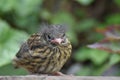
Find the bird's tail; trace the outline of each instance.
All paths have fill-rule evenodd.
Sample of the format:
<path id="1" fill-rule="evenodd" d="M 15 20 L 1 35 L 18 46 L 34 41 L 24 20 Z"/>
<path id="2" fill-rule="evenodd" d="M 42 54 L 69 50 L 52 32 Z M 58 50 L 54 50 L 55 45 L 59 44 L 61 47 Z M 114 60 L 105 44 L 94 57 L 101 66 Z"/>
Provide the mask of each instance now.
<path id="1" fill-rule="evenodd" d="M 18 62 L 18 58 L 16 57 L 15 57 L 12 62 L 13 65 L 15 69 L 18 69 L 19 67 L 17 63 Z"/>

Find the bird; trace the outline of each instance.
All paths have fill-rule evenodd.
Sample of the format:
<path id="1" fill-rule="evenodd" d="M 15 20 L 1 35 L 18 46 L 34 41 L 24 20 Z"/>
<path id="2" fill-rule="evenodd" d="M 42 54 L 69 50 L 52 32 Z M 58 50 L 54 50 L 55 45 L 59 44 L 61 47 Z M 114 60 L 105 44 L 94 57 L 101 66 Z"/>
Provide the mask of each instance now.
<path id="1" fill-rule="evenodd" d="M 31 35 L 21 46 L 19 50 L 16 54 L 13 60 L 13 62 L 14 66 L 18 68 L 20 67 L 26 69 L 29 73 L 34 74 L 41 74 L 58 75 L 64 75 L 60 71 L 64 64 L 67 62 L 71 55 L 72 51 L 72 47 L 71 43 L 68 38 L 66 34 L 66 30 L 64 25 L 56 24 L 54 25 L 48 25 L 42 26 L 41 30 L 38 32 Z"/>

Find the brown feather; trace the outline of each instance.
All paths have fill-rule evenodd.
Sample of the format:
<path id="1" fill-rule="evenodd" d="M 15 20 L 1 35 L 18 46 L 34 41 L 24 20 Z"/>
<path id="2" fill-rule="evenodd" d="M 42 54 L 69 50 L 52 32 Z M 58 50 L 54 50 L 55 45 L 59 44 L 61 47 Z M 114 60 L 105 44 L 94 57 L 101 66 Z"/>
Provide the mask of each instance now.
<path id="1" fill-rule="evenodd" d="M 72 47 L 70 42 L 66 37 L 66 44 L 62 45 L 58 45 L 55 47 L 48 44 L 46 42 L 43 37 L 43 33 L 37 33 L 32 35 L 31 35 L 29 39 L 22 45 L 20 49 L 16 55 L 16 58 L 14 60 L 14 64 L 20 67 L 22 67 L 28 70 L 29 72 L 34 73 L 40 74 L 45 73 L 49 74 L 54 73 L 58 71 L 60 71 L 60 70 L 66 62 L 70 56 L 71 54 Z"/>

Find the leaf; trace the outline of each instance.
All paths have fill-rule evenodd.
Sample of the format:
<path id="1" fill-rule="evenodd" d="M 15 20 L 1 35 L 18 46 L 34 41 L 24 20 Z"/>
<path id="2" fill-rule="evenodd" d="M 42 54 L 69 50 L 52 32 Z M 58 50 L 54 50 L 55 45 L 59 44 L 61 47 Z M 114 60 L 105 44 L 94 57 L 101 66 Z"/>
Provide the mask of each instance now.
<path id="1" fill-rule="evenodd" d="M 107 64 L 103 64 L 96 67 L 95 65 L 85 65 L 79 68 L 81 69 L 77 72 L 76 71 L 76 75 L 81 76 L 101 76 L 107 69 L 111 67 L 112 66 L 110 66 L 106 63 Z"/>
<path id="2" fill-rule="evenodd" d="M 86 34 L 88 34 L 90 35 L 86 37 L 89 42 L 92 43 L 96 41 L 100 40 L 104 38 L 104 36 L 99 33 L 93 32 L 91 31 Z"/>
<path id="3" fill-rule="evenodd" d="M 98 28 L 97 27 L 97 32 L 102 33 L 105 37 L 106 38 L 111 40 L 114 39 L 112 40 L 116 39 L 115 40 L 119 39 L 120 41 L 120 26 L 119 25 L 115 25 L 113 26 L 109 26 L 105 28 L 102 29 Z"/>
<path id="4" fill-rule="evenodd" d="M 113 24 L 119 25 L 120 23 L 120 14 L 112 14 L 106 17 L 106 23 L 109 25 L 115 25 Z"/>
<path id="5" fill-rule="evenodd" d="M 8 12 L 14 9 L 15 7 L 15 3 L 16 5 L 17 0 L 0 0 L 0 11 L 3 12 Z"/>
<path id="6" fill-rule="evenodd" d="M 28 35 L 25 33 L 24 32 L 15 30 L 10 28 L 10 26 L 4 21 L 0 20 L 0 37 L 1 35 L 0 44 L 0 59 L 1 63 L 0 61 L 0 67 L 6 64 L 10 63 L 13 58 L 18 50 L 22 41 L 27 38 Z"/>
<path id="7" fill-rule="evenodd" d="M 89 55 L 89 50 L 85 48 L 79 48 L 75 54 L 74 55 L 74 59 L 77 61 L 84 61 L 89 59 L 90 53 Z"/>
<path id="8" fill-rule="evenodd" d="M 27 15 L 32 15 L 34 12 L 34 14 L 39 11 L 39 6 L 42 4 L 43 0 L 33 0 L 35 1 L 31 0 L 17 0 L 16 6 L 15 7 L 15 11 L 17 14 L 18 15 L 22 17 L 29 16 Z"/>
<path id="9" fill-rule="evenodd" d="M 24 69 L 15 69 L 12 64 L 12 63 L 9 64 L 5 65 L 1 67 L 0 68 L 0 75 L 5 76 L 6 75 L 10 75 L 8 76 L 13 75 L 25 75 L 29 73 Z"/>
<path id="10" fill-rule="evenodd" d="M 79 8 L 75 10 L 74 13 L 77 17 L 78 18 L 82 18 L 82 19 L 86 16 L 87 16 L 85 11 L 83 10 L 79 10 Z"/>
<path id="11" fill-rule="evenodd" d="M 119 6 L 120 6 L 120 0 L 114 0 L 115 3 Z"/>
<path id="12" fill-rule="evenodd" d="M 59 12 L 54 15 L 53 16 L 52 20 L 50 21 L 54 24 L 66 24 L 70 26 L 73 26 L 75 23 L 75 19 L 74 18 L 70 13 L 61 11 Z"/>
<path id="13" fill-rule="evenodd" d="M 120 40 L 113 40 L 105 39 L 101 41 L 87 46 L 90 48 L 92 48 L 106 51 L 114 53 L 120 53 L 120 48 L 119 50 L 120 45 L 119 41 L 120 43 Z"/>
<path id="14" fill-rule="evenodd" d="M 90 53 L 90 58 L 92 62 L 96 65 L 100 65 L 106 61 L 109 56 L 109 54 L 107 52 L 99 50 L 92 50 L 88 53 Z"/>
<path id="15" fill-rule="evenodd" d="M 17 2 L 15 5 L 14 9 L 14 13 L 12 17 L 13 20 L 12 21 L 16 26 L 28 31 L 29 33 L 33 33 L 31 32 L 36 31 L 39 26 L 39 15 L 41 14 L 39 14 L 41 10 L 40 7 L 42 4 L 43 0 L 33 0 L 35 1 L 31 0 L 16 0 Z"/>
<path id="16" fill-rule="evenodd" d="M 120 38 L 120 26 L 118 25 L 114 26 L 109 26 L 103 29 L 97 29 L 98 32 L 102 33 L 105 37 L 105 39 L 104 39 L 99 42 L 95 43 L 91 45 L 87 45 L 89 46 L 87 47 L 94 48 L 107 51 L 115 53 L 120 53 L 119 46 L 120 48 L 119 44 Z"/>
<path id="17" fill-rule="evenodd" d="M 77 76 L 89 76 L 91 71 L 90 67 L 82 67 L 82 69 L 81 69 L 77 72 L 76 73 Z"/>
<path id="18" fill-rule="evenodd" d="M 40 16 L 43 20 L 47 20 L 51 18 L 51 14 L 47 9 L 46 11 L 45 9 L 41 11 Z"/>
<path id="19" fill-rule="evenodd" d="M 74 56 L 74 57 L 77 61 L 81 61 L 90 60 L 96 65 L 99 65 L 105 62 L 109 56 L 109 54 L 107 52 L 99 50 L 95 50 L 87 48 L 81 48 L 83 49 L 79 49 Z"/>
<path id="20" fill-rule="evenodd" d="M 68 32 L 67 30 L 67 34 L 66 32 L 67 36 L 72 43 L 73 45 L 77 45 L 78 43 L 77 35 L 76 35 L 75 31 L 69 30 Z"/>
<path id="21" fill-rule="evenodd" d="M 85 5 L 90 5 L 94 0 L 75 0 L 81 4 L 87 6 Z"/>
<path id="22" fill-rule="evenodd" d="M 89 45 L 88 46 L 88 47 L 98 49 L 103 50 L 114 53 L 120 53 L 120 48 L 119 50 L 120 45 L 119 41 L 120 43 L 120 26 L 118 25 L 114 26 L 109 26 L 103 29 L 98 29 L 97 31 L 103 34 L 105 37 L 104 39 L 96 43 Z"/>
<path id="23" fill-rule="evenodd" d="M 108 63 L 104 63 L 106 64 L 103 64 L 99 66 L 98 67 L 94 66 L 91 71 L 92 76 L 99 76 L 103 75 L 105 71 L 109 69 L 111 67 Z"/>
<path id="24" fill-rule="evenodd" d="M 120 62 L 120 55 L 118 54 L 113 54 L 110 58 L 109 65 L 111 65 L 111 66 L 116 64 Z"/>
<path id="25" fill-rule="evenodd" d="M 53 15 L 53 17 L 51 21 L 51 23 L 56 24 L 63 24 L 68 25 L 67 28 L 68 29 L 67 34 L 70 39 L 71 39 L 72 43 L 74 43 L 75 46 L 78 42 L 77 37 L 77 36 L 75 32 L 75 31 L 74 27 L 75 29 L 74 23 L 75 25 L 75 20 L 73 16 L 69 13 L 67 12 L 61 12 L 63 11 L 56 13 L 58 14 Z"/>
<path id="26" fill-rule="evenodd" d="M 14 23 L 19 27 L 23 29 L 29 31 L 27 32 L 32 33 L 36 31 L 37 31 L 37 29 L 39 26 L 38 19 L 36 15 L 32 15 L 29 17 L 30 16 L 22 17 L 17 16 L 15 19 L 14 17 Z"/>
<path id="27" fill-rule="evenodd" d="M 78 23 L 76 27 L 76 31 L 81 32 L 82 30 L 82 32 L 90 29 L 94 27 L 96 27 L 94 26 L 98 23 L 93 19 L 85 19 L 87 20 L 83 20 Z"/>

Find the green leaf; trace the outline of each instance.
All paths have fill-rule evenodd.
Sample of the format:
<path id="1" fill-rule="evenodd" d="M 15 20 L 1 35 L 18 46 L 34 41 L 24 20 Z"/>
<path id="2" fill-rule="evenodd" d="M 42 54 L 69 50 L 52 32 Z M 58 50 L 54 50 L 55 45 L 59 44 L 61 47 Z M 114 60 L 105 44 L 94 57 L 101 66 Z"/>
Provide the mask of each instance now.
<path id="1" fill-rule="evenodd" d="M 90 35 L 88 37 L 87 35 L 87 40 L 92 43 L 100 40 L 104 38 L 104 36 L 99 33 L 95 32 L 91 32 L 93 31 L 86 33 Z"/>
<path id="2" fill-rule="evenodd" d="M 115 3 L 119 6 L 120 6 L 120 0 L 114 0 Z"/>
<path id="3" fill-rule="evenodd" d="M 23 29 L 26 30 L 30 33 L 32 33 L 36 31 L 37 31 L 37 29 L 39 26 L 38 19 L 36 15 L 30 15 L 32 16 L 27 16 L 23 17 L 17 16 L 18 17 L 14 18 L 14 23 L 17 25 L 19 25 L 17 26 Z"/>
<path id="4" fill-rule="evenodd" d="M 77 73 L 76 71 L 76 75 L 81 76 L 89 76 L 91 71 L 90 67 L 82 67 Z"/>
<path id="5" fill-rule="evenodd" d="M 94 65 L 86 65 L 85 67 L 85 65 L 79 68 L 81 69 L 77 72 L 76 71 L 76 75 L 81 76 L 101 76 L 107 69 L 111 67 L 111 66 L 106 63 L 105 64 L 97 66 L 97 67 Z"/>
<path id="6" fill-rule="evenodd" d="M 1 67 L 0 68 L 0 75 L 4 75 L 2 76 L 9 75 L 9 76 L 12 75 L 25 75 L 29 73 L 24 69 L 20 68 L 21 69 L 15 69 L 13 65 L 12 64 L 12 63 L 5 65 Z"/>
<path id="7" fill-rule="evenodd" d="M 111 55 L 109 63 L 110 66 L 111 64 L 111 66 L 116 64 L 120 62 L 120 55 L 118 54 L 115 54 Z"/>
<path id="8" fill-rule="evenodd" d="M 89 54 L 90 52 L 90 58 L 92 62 L 96 65 L 100 65 L 106 61 L 109 56 L 109 53 L 105 51 L 98 50 L 94 49 L 96 50 L 90 50 Z"/>
<path id="9" fill-rule="evenodd" d="M 46 11 L 45 9 L 41 11 L 40 16 L 43 20 L 47 20 L 51 18 L 51 14 L 47 9 Z"/>
<path id="10" fill-rule="evenodd" d="M 75 25 L 75 19 L 74 18 L 70 13 L 66 12 L 58 12 L 57 14 L 53 15 L 53 19 L 52 17 L 51 23 L 56 24 L 63 24 L 68 25 L 67 28 L 68 29 L 67 34 L 70 39 L 71 39 L 72 43 L 74 43 L 76 45 L 78 41 L 77 42 L 77 37 L 75 31 L 74 27 L 75 29 L 74 23 Z"/>
<path id="11" fill-rule="evenodd" d="M 33 0 L 35 1 L 31 0 L 17 0 L 17 5 L 16 3 L 15 11 L 17 14 L 18 15 L 22 17 L 28 16 L 29 15 L 33 15 L 31 14 L 35 13 L 39 11 L 39 6 L 42 4 L 43 0 Z"/>
<path id="12" fill-rule="evenodd" d="M 86 6 L 91 4 L 94 0 L 75 0 L 81 4 Z"/>
<path id="13" fill-rule="evenodd" d="M 85 17 L 86 16 L 87 16 L 86 12 L 84 10 L 80 10 L 79 8 L 77 9 L 76 9 L 74 13 L 76 14 L 73 14 L 77 16 L 77 18 L 84 19 Z"/>
<path id="14" fill-rule="evenodd" d="M 81 61 L 90 60 L 96 65 L 100 65 L 106 61 L 109 56 L 108 52 L 103 51 L 99 50 L 86 48 L 81 48 L 83 49 L 79 49 L 74 56 L 74 57 L 77 61 Z"/>
<path id="15" fill-rule="evenodd" d="M 14 8 L 14 14 L 12 15 L 15 15 L 11 18 L 13 18 L 13 23 L 14 23 L 19 27 L 24 29 L 30 32 L 31 34 L 32 32 L 33 31 L 37 30 L 37 29 L 39 26 L 39 14 L 42 9 L 40 9 L 40 7 L 42 4 L 43 0 L 33 0 L 35 1 L 31 0 L 17 0 L 17 2 Z"/>
<path id="16" fill-rule="evenodd" d="M 73 45 L 77 45 L 78 43 L 77 36 L 75 32 L 75 31 L 70 30 L 68 31 L 67 32 L 67 36 L 72 43 Z"/>
<path id="17" fill-rule="evenodd" d="M 119 50 L 120 45 L 119 41 L 120 43 L 120 40 L 118 39 L 113 39 L 115 40 L 111 39 L 104 39 L 101 41 L 87 46 L 90 48 L 101 50 L 110 52 L 115 53 L 120 53 L 120 48 Z"/>
<path id="18" fill-rule="evenodd" d="M 18 50 L 20 46 L 20 45 L 24 39 L 26 39 L 28 35 L 25 33 L 24 32 L 15 30 L 10 28 L 10 26 L 4 21 L 0 20 L 0 37 L 1 35 L 0 44 L 0 59 L 1 63 L 0 61 L 0 66 L 2 66 L 6 64 L 10 63 L 13 58 Z"/>
<path id="19" fill-rule="evenodd" d="M 50 21 L 54 24 L 66 24 L 70 26 L 73 26 L 75 22 L 75 19 L 74 18 L 70 13 L 61 11 L 62 12 L 59 12 L 54 15 L 53 16 L 52 20 Z"/>
<path id="20" fill-rule="evenodd" d="M 0 0 L 0 11 L 3 12 L 8 12 L 14 9 L 15 7 L 15 3 L 16 5 L 17 0 Z"/>
<path id="21" fill-rule="evenodd" d="M 79 48 L 78 50 L 74 55 L 75 60 L 80 61 L 84 61 L 89 59 L 90 53 L 89 55 L 89 50 L 86 48 Z"/>
<path id="22" fill-rule="evenodd" d="M 117 24 L 115 25 L 120 24 L 120 14 L 112 14 L 106 17 L 106 23 L 110 25 L 112 25 Z"/>
<path id="23" fill-rule="evenodd" d="M 88 19 L 80 21 L 80 23 L 78 23 L 76 27 L 76 31 L 80 32 L 81 31 L 89 30 L 90 28 L 95 27 L 95 25 L 98 23 L 93 19 Z"/>
<path id="24" fill-rule="evenodd" d="M 105 71 L 111 67 L 112 66 L 108 65 L 108 63 L 104 63 L 106 64 L 101 65 L 98 67 L 94 66 L 91 71 L 92 76 L 101 76 Z"/>

